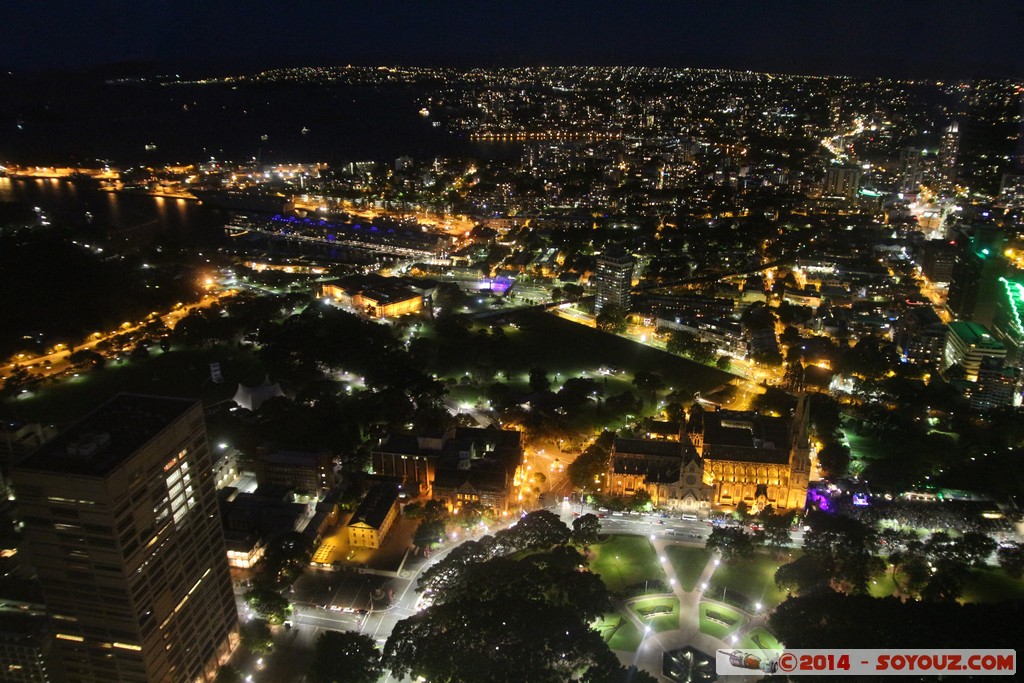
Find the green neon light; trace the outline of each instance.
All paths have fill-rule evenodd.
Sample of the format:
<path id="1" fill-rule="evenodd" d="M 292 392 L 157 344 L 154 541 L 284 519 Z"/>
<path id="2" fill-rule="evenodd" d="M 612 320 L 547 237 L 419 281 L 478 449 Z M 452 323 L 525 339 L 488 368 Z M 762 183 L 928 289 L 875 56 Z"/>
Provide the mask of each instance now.
<path id="1" fill-rule="evenodd" d="M 1010 302 L 1010 307 L 1014 320 L 1014 324 L 1019 334 L 1024 335 L 1024 320 L 1022 320 L 1022 309 L 1024 309 L 1024 286 L 1020 283 L 1014 282 L 1000 276 L 1000 281 L 1003 282 L 1007 296 Z"/>

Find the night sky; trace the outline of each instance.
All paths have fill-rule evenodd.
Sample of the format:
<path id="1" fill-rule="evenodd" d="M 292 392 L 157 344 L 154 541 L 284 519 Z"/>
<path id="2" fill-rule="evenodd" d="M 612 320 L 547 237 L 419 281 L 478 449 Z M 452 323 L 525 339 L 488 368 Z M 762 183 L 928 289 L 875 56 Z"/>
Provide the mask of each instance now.
<path id="1" fill-rule="evenodd" d="M 0 66 L 11 69 L 88 67 L 127 61 L 155 62 L 185 67 L 333 64 L 447 64 L 456 65 L 631 64 L 720 67 L 811 73 L 949 77 L 1024 76 L 1024 3 L 1019 0 L 830 0 L 800 1 L 772 0 L 594 0 L 589 2 L 472 0 L 282 1 L 251 0 L 186 2 L 167 0 L 104 1 L 98 0 L 6 0 L 0 7 Z"/>

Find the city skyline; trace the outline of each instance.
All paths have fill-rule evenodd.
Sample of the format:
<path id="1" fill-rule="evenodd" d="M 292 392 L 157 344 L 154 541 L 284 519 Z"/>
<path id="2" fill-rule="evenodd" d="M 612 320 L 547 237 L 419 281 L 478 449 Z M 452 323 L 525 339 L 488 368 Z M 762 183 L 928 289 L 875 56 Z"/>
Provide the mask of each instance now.
<path id="1" fill-rule="evenodd" d="M 0 679 L 14 683 L 480 683 L 755 681 L 804 650 L 829 648 L 841 670 L 861 647 L 885 650 L 883 666 L 905 661 L 901 648 L 967 651 L 971 671 L 1014 673 L 1024 624 L 1024 156 L 1024 84 L 1017 38 L 1024 13 L 1008 3 L 643 2 L 314 4 L 313 2 L 7 3 L 0 16 L 0 444 Z"/>
<path id="2" fill-rule="evenodd" d="M 307 1 L 291 3 L 285 12 L 270 3 L 251 3 L 243 9 L 230 2 L 169 4 L 123 3 L 8 3 L 0 50 L 0 66 L 15 69 L 84 68 L 126 62 L 151 62 L 181 68 L 377 63 L 475 66 L 593 64 L 721 68 L 789 73 L 943 78 L 1020 77 L 1024 72 L 1024 58 L 1015 39 L 1024 23 L 1024 11 L 1014 2 L 965 3 L 956 1 L 889 3 L 876 0 L 853 7 L 836 3 L 755 3 L 649 2 L 627 7 L 607 0 L 584 3 L 482 5 L 478 3 L 356 3 L 333 9 Z"/>

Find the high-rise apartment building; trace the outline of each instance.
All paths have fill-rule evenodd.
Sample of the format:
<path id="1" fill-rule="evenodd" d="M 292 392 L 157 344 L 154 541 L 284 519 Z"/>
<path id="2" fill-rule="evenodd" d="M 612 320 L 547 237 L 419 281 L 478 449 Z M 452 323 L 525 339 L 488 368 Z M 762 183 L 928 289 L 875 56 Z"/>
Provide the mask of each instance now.
<path id="1" fill-rule="evenodd" d="M 624 310 L 628 310 L 631 302 L 630 296 L 634 263 L 632 258 L 628 255 L 605 255 L 597 258 L 597 267 L 595 276 L 597 291 L 596 289 L 595 311 L 599 314 L 606 306 L 616 306 Z"/>
<path id="2" fill-rule="evenodd" d="M 945 189 L 951 189 L 957 180 L 957 169 L 960 140 L 959 124 L 955 121 L 944 130 L 940 143 L 938 158 L 939 164 L 940 186 Z"/>
<path id="3" fill-rule="evenodd" d="M 826 170 L 826 176 L 823 188 L 823 195 L 833 197 L 842 197 L 850 199 L 855 197 L 859 188 L 861 173 L 861 169 L 854 167 L 831 167 Z"/>
<path id="4" fill-rule="evenodd" d="M 912 147 L 905 147 L 900 150 L 898 183 L 900 192 L 906 194 L 917 194 L 923 181 L 923 174 L 924 168 L 922 150 Z"/>
<path id="5" fill-rule="evenodd" d="M 24 547 L 37 574 L 51 619 L 57 653 L 68 679 L 77 682 L 193 683 L 211 681 L 237 641 L 237 614 L 211 472 L 211 461 L 201 405 L 192 400 L 120 394 L 13 467 L 11 476 L 24 529 Z"/>

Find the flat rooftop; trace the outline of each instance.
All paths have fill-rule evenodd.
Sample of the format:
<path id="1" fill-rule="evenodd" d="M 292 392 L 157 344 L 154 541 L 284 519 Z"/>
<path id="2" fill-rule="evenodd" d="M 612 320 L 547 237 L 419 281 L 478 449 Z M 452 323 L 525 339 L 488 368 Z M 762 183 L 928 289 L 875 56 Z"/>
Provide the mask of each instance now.
<path id="1" fill-rule="evenodd" d="M 193 408 L 199 402 L 194 399 L 162 397 L 122 393 L 117 395 L 18 463 L 13 469 L 20 470 L 51 472 L 82 476 L 103 477 L 153 439 L 172 423 Z"/>
<path id="2" fill-rule="evenodd" d="M 958 337 L 966 344 L 985 349 L 999 350 L 1005 348 L 1003 344 L 993 337 L 992 337 L 987 328 L 979 324 L 964 321 L 949 322 L 948 329 Z"/>

